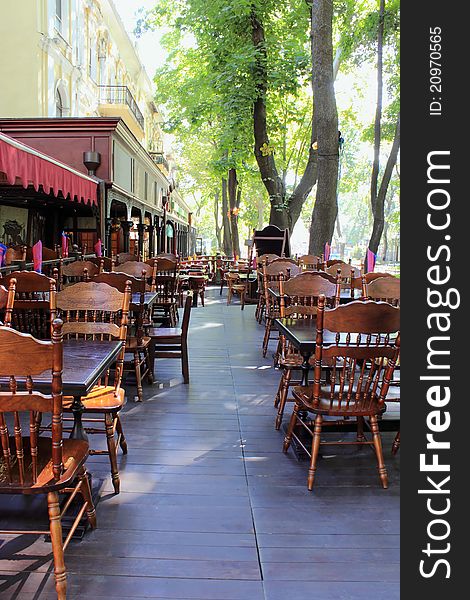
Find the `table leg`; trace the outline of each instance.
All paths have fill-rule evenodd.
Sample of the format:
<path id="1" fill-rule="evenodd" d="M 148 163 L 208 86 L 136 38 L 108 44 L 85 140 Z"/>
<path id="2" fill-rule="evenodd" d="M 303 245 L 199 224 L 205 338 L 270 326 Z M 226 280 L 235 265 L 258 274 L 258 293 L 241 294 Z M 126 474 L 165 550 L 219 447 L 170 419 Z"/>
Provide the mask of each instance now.
<path id="1" fill-rule="evenodd" d="M 88 436 L 85 431 L 83 427 L 82 420 L 82 414 L 84 411 L 84 407 L 81 401 L 80 396 L 75 396 L 72 405 L 72 411 L 74 419 L 74 423 L 72 431 L 70 435 L 70 439 L 74 439 L 88 441 Z"/>
<path id="2" fill-rule="evenodd" d="M 310 367 L 309 361 L 312 354 L 311 352 L 304 352 L 303 354 L 302 352 L 303 359 L 304 359 L 301 367 L 302 369 L 302 381 L 301 385 L 304 386 L 308 386 L 309 373 Z"/>

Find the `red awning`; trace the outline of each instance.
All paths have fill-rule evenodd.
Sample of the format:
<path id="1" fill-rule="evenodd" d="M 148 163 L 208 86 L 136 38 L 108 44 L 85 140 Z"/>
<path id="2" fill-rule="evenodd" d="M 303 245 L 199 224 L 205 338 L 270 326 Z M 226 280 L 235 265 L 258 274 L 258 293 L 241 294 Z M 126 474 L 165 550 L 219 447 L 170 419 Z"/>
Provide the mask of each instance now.
<path id="1" fill-rule="evenodd" d="M 97 182 L 91 178 L 68 166 L 0 132 L 0 172 L 5 173 L 9 185 L 14 185 L 19 178 L 25 190 L 29 185 L 33 185 L 36 192 L 42 186 L 46 194 L 52 193 L 56 198 L 61 191 L 64 198 L 69 198 L 86 204 L 89 203 L 97 205 Z"/>

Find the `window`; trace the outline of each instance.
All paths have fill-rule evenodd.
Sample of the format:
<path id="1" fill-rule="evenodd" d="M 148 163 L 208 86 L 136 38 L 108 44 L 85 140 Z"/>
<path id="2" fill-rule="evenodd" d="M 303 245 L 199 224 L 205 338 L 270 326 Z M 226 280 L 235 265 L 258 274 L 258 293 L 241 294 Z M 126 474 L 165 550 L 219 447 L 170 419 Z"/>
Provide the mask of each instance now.
<path id="1" fill-rule="evenodd" d="M 88 67 L 89 75 L 96 83 L 98 76 L 98 68 L 97 51 L 96 44 L 94 43 L 92 37 L 89 40 L 89 63 Z"/>
<path id="2" fill-rule="evenodd" d="M 55 0 L 55 26 L 58 32 L 62 34 L 63 16 L 63 8 L 62 4 L 63 0 Z"/>

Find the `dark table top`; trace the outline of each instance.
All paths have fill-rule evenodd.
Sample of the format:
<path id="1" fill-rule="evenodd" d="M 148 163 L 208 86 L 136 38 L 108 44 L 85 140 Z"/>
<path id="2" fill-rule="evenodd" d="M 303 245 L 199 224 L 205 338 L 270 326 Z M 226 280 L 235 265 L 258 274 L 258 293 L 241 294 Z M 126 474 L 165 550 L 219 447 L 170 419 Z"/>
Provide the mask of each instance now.
<path id="1" fill-rule="evenodd" d="M 157 292 L 144 292 L 144 303 L 146 309 L 153 303 L 154 303 L 158 296 Z M 131 300 L 131 310 L 135 310 L 139 307 L 140 303 L 140 293 L 133 293 Z"/>
<path id="2" fill-rule="evenodd" d="M 276 319 L 275 322 L 280 333 L 286 337 L 301 353 L 314 353 L 316 344 L 316 320 L 287 318 Z M 333 344 L 336 342 L 336 333 L 324 329 L 323 336 L 324 345 Z M 351 340 L 353 344 L 358 334 L 351 333 Z M 346 338 L 346 334 L 341 334 L 340 341 Z"/>
<path id="3" fill-rule="evenodd" d="M 63 342 L 63 370 L 62 379 L 64 395 L 73 396 L 86 396 L 98 380 L 113 363 L 116 359 L 122 347 L 122 341 L 96 341 L 74 340 L 70 339 Z M 41 376 L 34 376 L 34 388 L 45 393 L 50 392 L 51 374 L 50 372 Z M 0 386 L 8 385 L 6 381 L 0 379 Z"/>

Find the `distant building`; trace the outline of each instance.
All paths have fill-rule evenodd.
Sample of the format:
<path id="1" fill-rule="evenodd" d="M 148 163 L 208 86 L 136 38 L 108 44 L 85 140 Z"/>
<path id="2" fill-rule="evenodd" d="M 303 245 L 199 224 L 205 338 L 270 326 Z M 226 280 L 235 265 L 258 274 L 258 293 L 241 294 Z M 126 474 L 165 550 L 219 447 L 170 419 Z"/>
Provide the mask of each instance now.
<path id="1" fill-rule="evenodd" d="M 105 181 L 105 190 L 99 197 L 103 205 L 96 235 L 90 227 L 89 215 L 82 215 L 88 225 L 77 232 L 77 242 L 92 244 L 97 236 L 107 238 L 111 251 L 132 250 L 135 243 L 146 253 L 164 248 L 185 254 L 192 251 L 191 242 L 190 209 L 179 193 L 174 166 L 164 152 L 160 113 L 153 99 L 152 84 L 111 0 L 22 0 L 3 3 L 0 24 L 0 78 L 4 83 L 0 97 L 0 130 L 9 135 L 86 173 L 90 173 L 83 161 L 85 152 L 93 154 L 98 163 L 92 174 Z M 123 223 L 121 235 L 116 220 Z"/>

